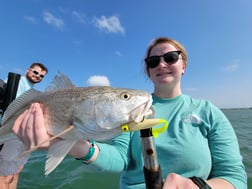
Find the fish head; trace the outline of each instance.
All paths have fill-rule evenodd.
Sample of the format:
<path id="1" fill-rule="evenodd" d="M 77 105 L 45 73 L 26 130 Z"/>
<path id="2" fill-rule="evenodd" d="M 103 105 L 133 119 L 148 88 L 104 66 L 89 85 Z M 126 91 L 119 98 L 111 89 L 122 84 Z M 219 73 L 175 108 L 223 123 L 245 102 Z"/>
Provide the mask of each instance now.
<path id="1" fill-rule="evenodd" d="M 130 89 L 114 88 L 110 88 L 109 92 L 100 96 L 100 101 L 96 104 L 94 109 L 96 122 L 99 127 L 105 129 L 113 129 L 119 127 L 123 124 L 133 121 L 135 122 L 139 122 L 143 120 L 145 116 L 153 113 L 152 106 L 152 98 L 151 94 L 145 91 L 139 90 Z"/>

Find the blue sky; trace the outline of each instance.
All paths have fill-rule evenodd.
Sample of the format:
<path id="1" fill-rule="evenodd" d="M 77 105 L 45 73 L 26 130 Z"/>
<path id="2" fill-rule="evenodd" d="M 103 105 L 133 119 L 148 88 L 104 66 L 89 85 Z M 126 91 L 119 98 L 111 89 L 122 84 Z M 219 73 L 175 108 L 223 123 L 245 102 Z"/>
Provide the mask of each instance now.
<path id="1" fill-rule="evenodd" d="M 142 89 L 152 92 L 153 87 L 151 81 L 144 75 L 143 66 L 146 47 L 153 38 L 163 36 L 174 38 L 181 42 L 187 49 L 189 58 L 187 71 L 182 79 L 182 92 L 197 98 L 208 99 L 221 108 L 240 107 L 252 107 L 252 0 L 246 0 L 178 0 L 174 1 L 168 0 L 130 0 L 126 1 L 114 0 L 91 0 L 2 0 L 0 7 L 0 21 L 1 25 L 0 36 L 0 78 L 5 79 L 9 72 L 24 73 L 26 69 L 31 63 L 36 61 L 44 63 L 49 69 L 49 73 L 42 83 L 38 84 L 36 88 L 43 91 L 51 81 L 55 74 L 59 71 L 67 75 L 76 86 L 87 86 L 90 76 L 103 76 L 108 78 L 111 86 Z"/>

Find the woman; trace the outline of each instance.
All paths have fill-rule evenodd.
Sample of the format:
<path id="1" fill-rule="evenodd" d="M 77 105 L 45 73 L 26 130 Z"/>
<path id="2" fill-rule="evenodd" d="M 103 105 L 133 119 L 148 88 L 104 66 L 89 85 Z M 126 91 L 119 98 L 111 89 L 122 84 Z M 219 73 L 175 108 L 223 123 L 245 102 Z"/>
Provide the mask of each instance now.
<path id="1" fill-rule="evenodd" d="M 145 60 L 145 72 L 154 84 L 153 103 L 156 117 L 169 120 L 169 127 L 167 132 L 160 134 L 155 141 L 157 154 L 164 178 L 164 189 L 195 189 L 199 188 L 226 189 L 243 189 L 247 188 L 247 180 L 245 170 L 239 150 L 237 139 L 231 124 L 220 110 L 210 102 L 203 100 L 197 100 L 181 93 L 181 79 L 187 67 L 187 54 L 185 48 L 178 42 L 172 39 L 160 37 L 154 40 L 148 48 Z M 145 183 L 143 173 L 143 168 L 144 164 L 141 150 L 141 144 L 139 131 L 132 133 L 125 133 L 113 139 L 111 144 L 107 144 L 95 142 L 94 144 L 87 141 L 79 141 L 71 150 L 69 154 L 78 159 L 82 159 L 84 166 L 88 166 L 98 171 L 113 171 L 122 172 L 120 182 L 120 187 L 130 189 L 145 188 Z M 50 137 L 43 126 L 43 121 L 42 110 L 38 104 L 33 104 L 28 112 L 27 111 L 17 120 L 13 130 L 23 141 L 26 147 L 29 148 L 40 143 Z M 30 127 L 36 127 L 33 133 Z M 44 148 L 48 148 L 49 144 L 44 144 Z"/>

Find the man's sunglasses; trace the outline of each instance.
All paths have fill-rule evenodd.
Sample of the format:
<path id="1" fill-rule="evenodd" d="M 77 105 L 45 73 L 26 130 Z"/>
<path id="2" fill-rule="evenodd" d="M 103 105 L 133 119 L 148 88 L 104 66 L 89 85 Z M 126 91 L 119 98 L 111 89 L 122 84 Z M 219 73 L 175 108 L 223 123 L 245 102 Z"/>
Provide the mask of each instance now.
<path id="1" fill-rule="evenodd" d="M 163 58 L 165 62 L 165 63 L 170 65 L 176 63 L 178 61 L 179 57 L 179 56 L 181 53 L 181 51 L 170 51 L 172 52 L 168 52 L 160 56 L 152 56 L 145 58 L 145 62 L 148 68 L 154 68 L 158 66 L 160 62 L 160 58 L 163 57 Z"/>
<path id="2" fill-rule="evenodd" d="M 38 74 L 40 73 L 35 70 L 32 70 L 32 72 L 36 75 L 38 75 L 42 78 L 44 78 L 44 75 L 40 74 Z"/>

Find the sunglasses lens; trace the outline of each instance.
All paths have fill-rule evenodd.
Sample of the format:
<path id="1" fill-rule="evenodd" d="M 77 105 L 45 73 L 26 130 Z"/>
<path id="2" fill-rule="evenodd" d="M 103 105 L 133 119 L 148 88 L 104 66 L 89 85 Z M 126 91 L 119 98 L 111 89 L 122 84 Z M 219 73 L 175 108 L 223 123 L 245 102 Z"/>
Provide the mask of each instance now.
<path id="1" fill-rule="evenodd" d="M 37 71 L 33 70 L 33 73 L 37 75 L 39 74 Z"/>
<path id="2" fill-rule="evenodd" d="M 173 64 L 177 62 L 179 57 L 179 56 L 178 52 L 170 52 L 168 53 L 163 56 L 166 63 L 169 64 Z"/>
<path id="3" fill-rule="evenodd" d="M 145 61 L 146 63 L 148 68 L 155 68 L 157 65 L 158 67 L 158 65 L 160 61 L 160 57 L 158 56 L 152 56 L 145 59 Z"/>
<path id="4" fill-rule="evenodd" d="M 151 56 L 145 59 L 145 61 L 147 65 L 148 68 L 154 68 L 158 66 L 160 62 L 160 58 L 163 57 L 165 62 L 170 65 L 175 63 L 177 62 L 179 58 L 179 53 L 180 55 L 181 51 L 171 51 L 173 52 L 169 52 L 161 56 Z"/>
<path id="5" fill-rule="evenodd" d="M 37 75 L 39 74 L 40 73 L 35 70 L 31 71 L 36 75 Z M 44 75 L 40 74 L 39 76 L 42 78 L 44 78 Z"/>

